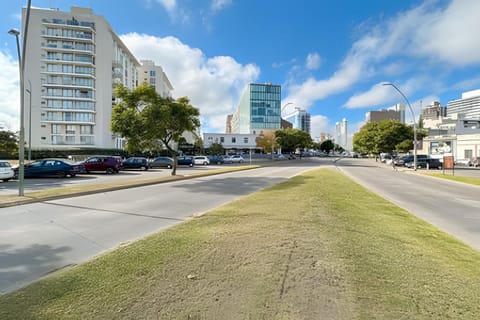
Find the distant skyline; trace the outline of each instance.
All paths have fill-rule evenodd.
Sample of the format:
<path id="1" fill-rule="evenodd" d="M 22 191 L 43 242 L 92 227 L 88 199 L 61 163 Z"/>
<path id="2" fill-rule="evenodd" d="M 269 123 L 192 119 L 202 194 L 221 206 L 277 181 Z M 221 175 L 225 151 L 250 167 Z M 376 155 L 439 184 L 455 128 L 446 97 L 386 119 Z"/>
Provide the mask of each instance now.
<path id="1" fill-rule="evenodd" d="M 480 89 L 480 42 L 475 32 L 480 29 L 480 0 L 411 0 L 395 1 L 373 0 L 366 1 L 350 0 L 337 1 L 249 0 L 139 0 L 126 1 L 102 0 L 32 0 L 32 6 L 42 8 L 57 8 L 62 11 L 70 11 L 70 6 L 88 7 L 107 20 L 138 60 L 152 60 L 164 69 L 174 88 L 173 97 L 188 96 L 194 106 L 200 108 L 202 132 L 218 133 L 225 132 L 226 116 L 235 112 L 243 89 L 249 83 L 271 83 L 282 85 L 282 106 L 288 104 L 285 114 L 297 107 L 307 110 L 312 115 L 311 134 L 315 140 L 323 132 L 335 135 L 335 123 L 347 118 L 349 137 L 364 123 L 366 112 L 388 108 L 405 100 L 391 87 L 381 85 L 385 82 L 392 82 L 407 96 L 418 117 L 421 108 L 437 100 L 444 106 L 451 100 L 460 99 L 462 92 Z M 19 99 L 17 50 L 14 37 L 7 33 L 12 27 L 21 30 L 21 8 L 27 4 L 24 0 L 2 1 L 0 64 L 0 124 L 13 131 L 18 130 Z M 406 109 L 406 123 L 412 123 L 410 112 Z"/>

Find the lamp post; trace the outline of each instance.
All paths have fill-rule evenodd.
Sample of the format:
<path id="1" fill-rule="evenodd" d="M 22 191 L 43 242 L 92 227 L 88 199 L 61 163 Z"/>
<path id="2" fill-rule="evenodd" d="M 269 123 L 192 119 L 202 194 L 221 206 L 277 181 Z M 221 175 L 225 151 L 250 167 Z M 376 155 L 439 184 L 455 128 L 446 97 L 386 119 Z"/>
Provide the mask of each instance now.
<path id="1" fill-rule="evenodd" d="M 413 119 L 414 143 L 414 169 L 416 172 L 417 168 L 417 128 L 415 115 L 412 107 L 409 101 L 402 91 L 396 86 L 392 83 L 384 83 L 381 85 L 387 86 L 391 86 L 397 90 L 402 96 L 405 100 L 406 101 L 412 115 Z"/>
<path id="2" fill-rule="evenodd" d="M 20 46 L 19 37 L 20 33 L 17 29 L 12 29 L 7 32 L 11 35 L 15 35 L 16 39 L 17 50 L 19 63 L 20 87 L 20 122 L 19 145 L 19 168 L 18 172 L 19 188 L 19 196 L 24 196 L 24 146 L 25 142 L 24 131 L 24 85 L 23 76 L 24 78 L 23 69 L 23 62 L 22 55 L 20 51 Z"/>
<path id="3" fill-rule="evenodd" d="M 27 90 L 25 91 L 29 93 L 29 120 L 28 131 L 29 129 L 28 136 L 28 161 L 31 161 L 31 128 L 32 114 L 31 116 L 32 108 L 32 91 L 31 81 L 29 80 L 27 80 L 29 85 L 29 89 L 25 89 Z"/>

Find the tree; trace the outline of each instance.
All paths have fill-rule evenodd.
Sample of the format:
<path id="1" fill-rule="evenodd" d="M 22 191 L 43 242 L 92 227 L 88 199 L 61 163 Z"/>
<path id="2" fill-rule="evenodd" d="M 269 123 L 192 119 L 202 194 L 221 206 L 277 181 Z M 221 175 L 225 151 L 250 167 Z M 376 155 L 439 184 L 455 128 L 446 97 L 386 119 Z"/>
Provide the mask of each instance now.
<path id="1" fill-rule="evenodd" d="M 199 114 L 199 110 L 191 105 L 187 97 L 183 97 L 178 99 L 168 98 L 162 98 L 151 86 L 144 84 L 131 91 L 123 86 L 117 86 L 115 90 L 116 97 L 122 100 L 113 107 L 111 130 L 117 132 L 127 139 L 127 148 L 141 150 L 147 147 L 160 144 L 170 152 L 174 159 L 174 163 L 172 171 L 172 175 L 176 175 L 177 162 L 176 164 L 177 150 L 174 149 L 174 144 L 178 145 L 184 132 L 196 132 L 200 125 Z"/>
<path id="2" fill-rule="evenodd" d="M 14 132 L 6 131 L 0 131 L 0 158 L 3 157 L 8 158 L 18 153 L 18 141 L 17 137 Z"/>
<path id="3" fill-rule="evenodd" d="M 257 147 L 261 148 L 263 149 L 265 153 L 267 153 L 271 152 L 272 153 L 272 157 L 273 159 L 273 154 L 275 149 L 278 148 L 278 144 L 277 139 L 275 132 L 271 131 L 265 131 L 265 132 L 258 137 L 257 136 L 256 143 Z"/>
<path id="4" fill-rule="evenodd" d="M 212 143 L 210 147 L 209 148 L 208 153 L 211 155 L 219 155 L 224 154 L 224 149 L 222 144 L 220 143 Z"/>
<path id="5" fill-rule="evenodd" d="M 335 146 L 332 140 L 324 140 L 320 145 L 320 150 L 328 154 L 333 150 L 334 150 Z"/>
<path id="6" fill-rule="evenodd" d="M 413 128 L 402 123 L 396 120 L 384 120 L 377 122 L 366 123 L 353 137 L 353 150 L 360 153 L 369 153 L 378 154 L 383 152 L 388 153 L 394 151 L 405 152 L 411 149 L 413 145 Z"/>
<path id="7" fill-rule="evenodd" d="M 286 128 L 288 129 L 278 130 L 275 133 L 278 138 L 278 143 L 285 151 L 290 152 L 295 152 L 298 148 L 302 150 L 311 146 L 312 144 L 312 140 L 310 134 L 302 130 L 298 129 Z"/>

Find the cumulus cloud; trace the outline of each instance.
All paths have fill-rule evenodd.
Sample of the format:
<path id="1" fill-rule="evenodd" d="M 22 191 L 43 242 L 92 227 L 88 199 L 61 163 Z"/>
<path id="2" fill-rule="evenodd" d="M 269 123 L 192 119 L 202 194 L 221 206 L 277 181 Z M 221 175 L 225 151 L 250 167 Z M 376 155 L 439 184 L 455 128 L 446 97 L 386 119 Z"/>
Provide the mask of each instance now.
<path id="1" fill-rule="evenodd" d="M 385 20 L 373 27 L 363 28 L 362 37 L 353 43 L 352 47 L 339 67 L 329 78 L 321 79 L 309 78 L 303 82 L 299 83 L 292 82 L 285 90 L 288 94 L 285 100 L 292 101 L 307 108 L 316 102 L 334 94 L 348 90 L 359 81 L 363 81 L 372 77 L 384 75 L 386 77 L 416 70 L 423 70 L 424 65 L 433 65 L 438 73 L 443 68 L 463 67 L 480 63 L 480 42 L 476 40 L 472 30 L 480 30 L 480 21 L 477 14 L 480 10 L 480 1 L 458 0 L 453 0 L 443 7 L 439 5 L 444 3 L 439 1 L 426 1 L 419 6 L 400 13 L 391 19 Z M 349 108 L 364 107 L 380 104 L 386 100 L 384 90 L 375 86 L 367 92 L 355 95 L 344 105 Z M 408 66 L 401 61 L 406 58 L 410 59 Z M 420 86 L 412 85 L 412 92 Z M 436 82 L 442 81 L 437 78 Z M 411 79 L 412 84 L 415 79 Z"/>
<path id="2" fill-rule="evenodd" d="M 310 133 L 312 138 L 315 139 L 320 136 L 320 133 L 332 132 L 332 128 L 329 125 L 329 121 L 327 117 L 322 115 L 315 115 L 311 116 L 311 128 Z"/>
<path id="3" fill-rule="evenodd" d="M 321 58 L 319 54 L 317 53 L 309 53 L 306 60 L 306 65 L 307 69 L 312 70 L 318 69 L 320 67 L 321 63 Z"/>
<path id="4" fill-rule="evenodd" d="M 0 126 L 4 126 L 6 130 L 15 131 L 19 131 L 19 107 L 20 103 L 19 86 L 19 78 L 18 61 L 13 60 L 12 56 L 8 53 L 0 51 L 0 64 L 1 66 L 0 71 Z"/>
<path id="5" fill-rule="evenodd" d="M 174 88 L 173 97 L 188 96 L 192 104 L 200 109 L 202 117 L 202 129 L 212 132 L 223 132 L 225 128 L 226 116 L 235 112 L 241 92 L 246 84 L 253 82 L 258 78 L 260 71 L 259 67 L 254 64 L 241 65 L 234 58 L 227 56 L 206 57 L 200 49 L 190 47 L 174 37 L 161 38 L 144 34 L 130 33 L 120 37 L 139 60 L 145 59 L 152 60 L 163 68 Z"/>

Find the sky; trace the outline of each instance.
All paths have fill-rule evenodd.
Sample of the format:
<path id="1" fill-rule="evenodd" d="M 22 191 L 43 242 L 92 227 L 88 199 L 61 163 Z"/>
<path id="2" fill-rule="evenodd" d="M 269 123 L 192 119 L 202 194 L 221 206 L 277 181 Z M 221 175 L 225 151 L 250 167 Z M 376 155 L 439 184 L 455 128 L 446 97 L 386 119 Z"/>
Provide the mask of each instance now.
<path id="1" fill-rule="evenodd" d="M 405 99 L 393 87 L 381 85 L 388 82 L 397 86 L 409 101 L 417 120 L 421 109 L 435 100 L 446 106 L 450 100 L 460 99 L 462 92 L 480 89 L 480 17 L 480 0 L 405 0 L 399 1 L 377 0 L 121 0 L 32 0 L 32 7 L 58 8 L 62 11 L 69 11 L 71 6 L 89 7 L 107 20 L 138 60 L 152 60 L 163 68 L 174 88 L 173 97 L 189 96 L 192 106 L 199 108 L 201 116 L 201 131 L 205 133 L 225 133 L 226 115 L 234 113 L 243 90 L 248 83 L 271 83 L 281 85 L 284 114 L 297 108 L 308 110 L 311 115 L 311 135 L 315 140 L 323 133 L 335 134 L 335 123 L 347 118 L 349 135 L 355 133 L 364 124 L 366 112 L 388 108 L 397 103 L 405 103 Z M 27 4 L 26 0 L 1 1 L 0 34 L 0 123 L 14 132 L 19 129 L 19 83 L 17 50 L 14 36 L 7 33 L 12 27 L 20 30 L 20 9 Z M 407 107 L 406 121 L 411 123 L 413 118 Z"/>

